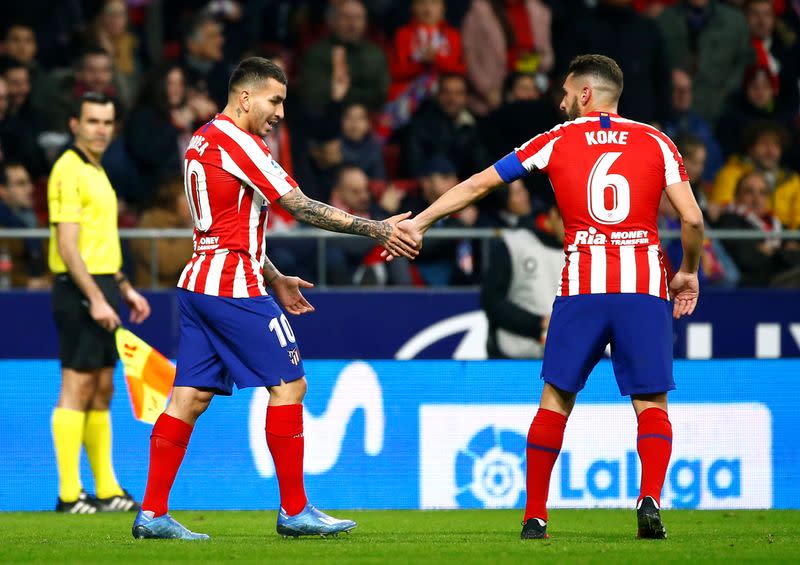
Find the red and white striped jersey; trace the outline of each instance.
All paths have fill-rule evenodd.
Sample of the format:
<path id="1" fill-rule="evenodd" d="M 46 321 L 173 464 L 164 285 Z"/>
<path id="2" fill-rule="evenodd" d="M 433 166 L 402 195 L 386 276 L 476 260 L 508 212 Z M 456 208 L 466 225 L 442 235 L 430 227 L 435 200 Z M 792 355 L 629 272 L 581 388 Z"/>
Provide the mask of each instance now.
<path id="1" fill-rule="evenodd" d="M 177 287 L 191 291 L 210 295 L 238 298 L 267 295 L 262 272 L 265 255 L 265 233 L 268 205 L 299 185 L 273 159 L 267 146 L 262 139 L 239 128 L 226 115 L 218 114 L 213 119 L 195 132 L 185 153 L 184 170 L 185 190 L 194 222 L 193 255 L 180 276 Z"/>
<path id="2" fill-rule="evenodd" d="M 539 170 L 548 174 L 565 226 L 565 247 L 566 261 L 558 291 L 559 296 L 604 293 L 643 293 L 668 299 L 667 283 L 658 234 L 657 219 L 660 198 L 666 186 L 688 180 L 681 156 L 672 141 L 664 134 L 651 126 L 606 113 L 595 112 L 560 125 L 531 139 L 514 152 L 525 171 Z"/>

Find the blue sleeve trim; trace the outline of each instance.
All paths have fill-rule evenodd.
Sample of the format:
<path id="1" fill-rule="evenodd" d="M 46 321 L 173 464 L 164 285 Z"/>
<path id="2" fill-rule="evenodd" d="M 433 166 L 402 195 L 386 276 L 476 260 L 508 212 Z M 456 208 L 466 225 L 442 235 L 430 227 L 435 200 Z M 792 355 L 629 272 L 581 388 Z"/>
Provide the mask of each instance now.
<path id="1" fill-rule="evenodd" d="M 507 155 L 496 162 L 494 166 L 500 176 L 505 183 L 509 183 L 523 177 L 528 173 L 522 165 L 514 150 Z"/>

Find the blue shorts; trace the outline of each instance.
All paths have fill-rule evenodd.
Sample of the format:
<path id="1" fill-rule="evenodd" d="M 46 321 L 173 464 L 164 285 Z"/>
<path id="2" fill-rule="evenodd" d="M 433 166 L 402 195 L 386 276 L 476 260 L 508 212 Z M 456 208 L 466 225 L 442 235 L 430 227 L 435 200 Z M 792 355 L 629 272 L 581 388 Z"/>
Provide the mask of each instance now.
<path id="1" fill-rule="evenodd" d="M 545 381 L 564 391 L 577 392 L 583 388 L 590 373 L 602 356 L 607 345 L 611 344 L 611 357 L 617 384 L 622 395 L 663 393 L 675 388 L 672 372 L 672 357 L 673 347 L 671 307 L 669 301 L 646 294 L 587 294 L 567 297 L 556 297 L 548 329 L 541 375 Z"/>
<path id="2" fill-rule="evenodd" d="M 270 295 L 248 298 L 232 298 L 213 296 L 177 289 L 176 293 L 180 315 L 180 337 L 174 386 L 186 386 L 213 390 L 219 394 L 231 395 L 234 382 L 238 388 L 274 386 L 299 379 L 305 375 L 295 337 L 284 314 Z"/>

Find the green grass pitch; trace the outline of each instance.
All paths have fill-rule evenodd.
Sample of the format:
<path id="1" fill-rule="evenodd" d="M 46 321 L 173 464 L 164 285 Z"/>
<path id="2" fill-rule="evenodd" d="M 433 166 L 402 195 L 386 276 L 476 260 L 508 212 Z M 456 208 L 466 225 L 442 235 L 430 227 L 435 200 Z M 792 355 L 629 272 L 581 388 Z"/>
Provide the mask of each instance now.
<path id="1" fill-rule="evenodd" d="M 313 538 L 283 539 L 274 532 L 276 512 L 200 511 L 174 512 L 175 517 L 194 530 L 210 534 L 213 540 L 202 542 L 134 540 L 129 533 L 133 514 L 109 514 L 89 516 L 67 516 L 50 513 L 0 513 L 0 562 L 161 563 L 255 562 L 279 564 L 379 564 L 388 563 L 438 565 L 529 563 L 539 559 L 552 563 L 604 563 L 789 562 L 800 563 L 800 511 L 709 511 L 667 510 L 663 513 L 669 536 L 667 540 L 636 540 L 634 510 L 587 510 L 554 510 L 550 517 L 550 540 L 519 540 L 521 511 L 338 511 L 331 514 L 356 519 L 360 524 L 352 534 L 328 539 Z"/>

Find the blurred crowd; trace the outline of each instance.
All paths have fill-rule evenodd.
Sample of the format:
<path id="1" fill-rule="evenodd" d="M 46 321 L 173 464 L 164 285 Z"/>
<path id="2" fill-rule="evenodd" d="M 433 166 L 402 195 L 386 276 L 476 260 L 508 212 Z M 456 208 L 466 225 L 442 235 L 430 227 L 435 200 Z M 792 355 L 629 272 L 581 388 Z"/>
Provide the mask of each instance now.
<path id="1" fill-rule="evenodd" d="M 361 216 L 380 219 L 404 210 L 418 212 L 463 178 L 487 166 L 534 135 L 566 119 L 558 109 L 564 70 L 577 53 L 601 53 L 615 58 L 626 76 L 619 114 L 660 127 L 677 142 L 709 227 L 764 231 L 764 239 L 707 241 L 701 265 L 705 286 L 799 286 L 800 242 L 777 238 L 775 233 L 800 226 L 800 1 L 790 0 L 171 0 L 28 0 L 0 6 L 0 228 L 47 226 L 46 185 L 50 166 L 70 140 L 68 121 L 74 100 L 86 91 L 106 92 L 117 105 L 117 133 L 102 162 L 120 200 L 120 227 L 185 228 L 192 226 L 182 187 L 183 153 L 191 133 L 225 106 L 229 72 L 243 56 L 262 55 L 281 64 L 290 78 L 285 121 L 265 139 L 277 161 L 297 180 L 306 194 Z M 417 262 L 381 262 L 379 250 L 365 240 L 328 241 L 325 252 L 327 283 L 343 285 L 476 285 L 485 261 L 475 240 L 429 240 Z M 544 175 L 535 175 L 496 190 L 488 199 L 442 222 L 441 227 L 509 227 L 550 214 L 553 193 Z M 42 241 L 0 239 L 0 286 L 47 287 Z M 315 281 L 320 277 L 314 239 L 268 239 L 268 254 L 280 269 Z M 192 250 L 189 239 L 157 241 L 158 285 L 172 287 Z M 152 255 L 148 241 L 125 244 L 125 269 L 138 284 L 149 285 Z M 277 205 L 270 211 L 270 230 L 305 230 Z M 665 200 L 661 213 L 662 228 L 678 228 L 677 216 Z M 680 241 L 663 243 L 670 265 L 680 265 Z"/>

